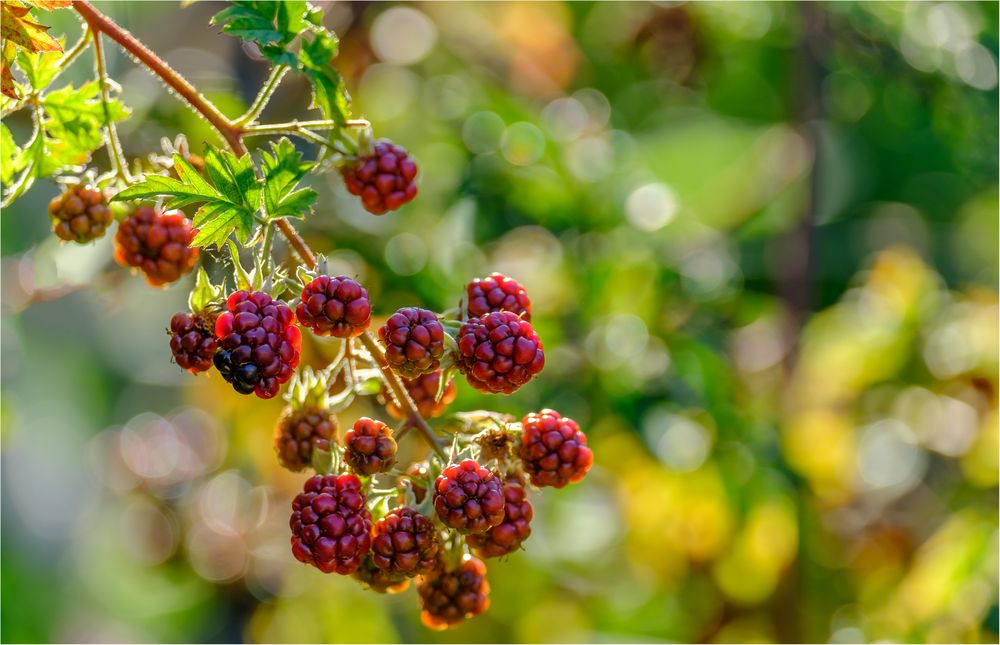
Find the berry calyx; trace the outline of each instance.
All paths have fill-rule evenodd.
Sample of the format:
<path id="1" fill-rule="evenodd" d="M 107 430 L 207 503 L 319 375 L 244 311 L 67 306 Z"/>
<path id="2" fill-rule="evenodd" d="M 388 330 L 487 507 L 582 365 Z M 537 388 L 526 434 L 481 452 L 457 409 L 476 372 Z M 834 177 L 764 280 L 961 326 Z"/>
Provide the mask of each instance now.
<path id="1" fill-rule="evenodd" d="M 386 140 L 382 140 L 375 143 L 372 154 L 357 157 L 353 162 L 344 166 L 341 170 L 347 189 L 351 194 L 360 196 L 363 207 L 376 216 L 399 208 L 413 199 L 417 193 L 417 187 L 414 181 L 418 170 L 416 163 L 411 159 L 405 149 Z"/>
<path id="2" fill-rule="evenodd" d="M 440 417 L 457 396 L 457 389 L 453 379 L 449 379 L 440 400 L 436 400 L 442 375 L 442 370 L 437 370 L 412 379 L 406 378 L 402 379 L 404 387 L 415 404 L 420 415 L 426 419 Z M 391 392 L 387 386 L 383 384 L 380 395 L 388 413 L 394 418 L 401 420 L 405 419 L 407 415 L 398 407 Z"/>
<path id="3" fill-rule="evenodd" d="M 443 630 L 484 612 L 489 606 L 489 584 L 486 578 L 486 565 L 478 558 L 470 557 L 461 562 L 452 570 L 445 570 L 442 566 L 419 580 L 417 585 L 422 609 L 421 620 L 430 629 Z"/>
<path id="4" fill-rule="evenodd" d="M 468 300 L 467 309 L 469 317 L 479 317 L 488 313 L 500 311 L 508 311 L 519 316 L 524 320 L 530 321 L 531 313 L 531 302 L 523 286 L 515 280 L 502 274 L 494 272 L 485 278 L 472 280 L 467 286 L 466 291 Z"/>
<path id="5" fill-rule="evenodd" d="M 162 212 L 151 206 L 140 206 L 133 210 L 121 223 L 115 237 L 115 259 L 121 266 L 137 268 L 144 274 L 148 283 L 153 286 L 161 286 L 175 281 L 191 270 L 197 261 L 200 251 L 197 247 L 188 247 L 197 233 L 183 212 L 176 210 Z"/>
<path id="6" fill-rule="evenodd" d="M 379 568 L 373 563 L 371 554 L 365 556 L 357 570 L 351 575 L 366 588 L 377 593 L 390 594 L 396 594 L 406 590 L 410 583 L 409 579 L 406 575 L 391 573 Z"/>
<path id="7" fill-rule="evenodd" d="M 563 416 L 550 408 L 525 416 L 522 421 L 522 433 L 519 454 L 524 470 L 530 477 L 532 483 L 537 486 L 549 486 L 560 488 L 569 483 L 576 483 L 585 476 L 593 462 L 593 453 L 587 445 L 586 437 L 574 420 Z"/>
<path id="8" fill-rule="evenodd" d="M 365 476 L 387 471 L 395 464 L 397 445 L 392 433 L 392 429 L 383 422 L 366 417 L 361 417 L 355 423 L 344 435 L 344 459 L 355 473 Z"/>
<path id="9" fill-rule="evenodd" d="M 338 425 L 336 416 L 328 410 L 317 407 L 295 409 L 291 406 L 285 408 L 276 425 L 274 436 L 274 445 L 276 454 L 281 465 L 290 471 L 299 472 L 311 465 L 314 450 L 330 451 L 331 442 L 336 434 Z"/>
<path id="10" fill-rule="evenodd" d="M 371 549 L 371 516 L 365 505 L 365 499 L 360 480 L 353 474 L 339 476 L 331 475 L 313 477 L 306 481 L 303 492 L 296 496 L 292 504 L 293 511 L 290 520 L 292 552 L 296 559 L 328 573 L 334 572 L 345 575 L 355 572 L 359 567 L 363 558 Z"/>
<path id="11" fill-rule="evenodd" d="M 374 525 L 371 557 L 375 566 L 389 573 L 410 576 L 429 572 L 435 567 L 440 546 L 436 530 L 432 521 L 412 508 L 400 507 L 390 511 Z"/>
<path id="12" fill-rule="evenodd" d="M 274 300 L 266 293 L 241 290 L 230 295 L 226 304 L 227 311 L 220 315 L 216 322 L 215 332 L 219 342 L 219 348 L 214 358 L 214 364 L 224 378 L 241 394 L 255 393 L 258 397 L 266 399 L 276 395 L 281 385 L 290 379 L 299 361 L 302 334 L 294 322 L 294 316 L 290 308 L 282 302 Z"/>
<path id="13" fill-rule="evenodd" d="M 301 324 L 311 329 L 316 335 L 343 338 L 351 338 L 361 335 L 369 326 L 371 315 L 371 306 L 367 291 L 356 281 L 345 276 L 332 277 L 320 275 L 305 286 L 301 295 L 301 301 L 296 309 L 296 316 Z"/>
<path id="14" fill-rule="evenodd" d="M 504 518 L 504 498 L 501 481 L 497 476 L 470 458 L 459 463 L 448 466 L 435 481 L 433 504 L 436 512 L 445 525 L 464 534 L 482 533 L 502 522 Z"/>
<path id="15" fill-rule="evenodd" d="M 529 322 L 520 318 L 512 312 L 502 311 L 485 314 L 478 318 L 471 319 L 462 325 L 457 336 L 458 352 L 456 364 L 471 386 L 484 393 L 513 393 L 543 369 L 545 358 L 542 344 Z"/>
<path id="16" fill-rule="evenodd" d="M 66 188 L 61 194 L 50 201 L 48 210 L 52 223 L 53 232 L 62 240 L 83 244 L 102 237 L 115 217 L 109 206 L 107 195 L 98 188 L 80 183 Z"/>
<path id="17" fill-rule="evenodd" d="M 404 307 L 393 314 L 379 330 L 379 336 L 385 347 L 385 356 L 389 364 L 397 373 L 406 378 L 413 378 L 437 370 L 440 366 L 440 360 L 444 354 L 444 328 L 433 311 L 415 307 Z"/>
<path id="18" fill-rule="evenodd" d="M 503 489 L 505 500 L 504 521 L 490 529 L 486 533 L 467 536 L 467 543 L 476 555 L 485 558 L 504 556 L 518 549 L 531 533 L 530 523 L 533 518 L 533 510 L 522 483 L 517 478 L 510 478 L 504 484 Z"/>
<path id="19" fill-rule="evenodd" d="M 213 358 L 217 349 L 217 340 L 214 332 L 215 316 L 208 313 L 195 314 L 178 312 L 171 319 L 168 331 L 170 338 L 169 344 L 175 362 L 182 368 L 194 374 L 209 370 L 213 364 Z"/>

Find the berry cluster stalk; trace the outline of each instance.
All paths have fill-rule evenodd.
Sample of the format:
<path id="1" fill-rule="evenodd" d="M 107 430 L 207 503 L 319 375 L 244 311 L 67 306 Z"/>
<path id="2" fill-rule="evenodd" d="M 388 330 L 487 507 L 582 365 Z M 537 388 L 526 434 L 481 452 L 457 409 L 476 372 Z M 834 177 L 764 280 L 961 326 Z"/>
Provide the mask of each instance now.
<path id="1" fill-rule="evenodd" d="M 241 156 L 248 152 L 242 139 L 245 134 L 257 134 L 272 133 L 266 127 L 254 126 L 242 119 L 233 122 L 179 73 L 126 30 L 98 10 L 86 0 L 73 0 L 73 7 L 86 22 L 98 41 L 101 33 L 105 34 L 159 78 L 193 109 L 206 119 L 221 135 L 236 155 Z M 389 367 L 381 348 L 368 331 L 359 337 L 375 362 L 398 403 L 408 416 L 410 422 L 424 437 L 440 457 L 447 458 L 430 427 L 417 410 L 416 406 L 397 376 Z M 305 265 L 312 270 L 317 264 L 316 256 L 305 241 L 286 219 L 277 219 L 274 224 Z M 279 124 L 277 131 L 294 130 L 300 132 L 304 124 Z M 269 90 L 273 91 L 283 75 L 275 73 L 269 80 Z M 367 121 L 357 120 L 348 125 L 367 125 Z M 329 127 L 327 122 L 317 122 L 317 127 Z M 255 109 L 247 113 L 252 116 Z"/>

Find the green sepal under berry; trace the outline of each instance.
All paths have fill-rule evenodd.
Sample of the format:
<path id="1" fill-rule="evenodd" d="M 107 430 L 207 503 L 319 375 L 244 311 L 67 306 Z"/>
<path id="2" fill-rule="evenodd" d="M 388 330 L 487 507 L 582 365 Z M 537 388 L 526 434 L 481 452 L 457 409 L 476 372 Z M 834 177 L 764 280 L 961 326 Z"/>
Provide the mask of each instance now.
<path id="1" fill-rule="evenodd" d="M 195 286 L 189 294 L 188 303 L 189 309 L 192 313 L 197 314 L 203 311 L 213 304 L 217 304 L 221 301 L 222 293 L 222 288 L 213 285 L 204 267 L 199 267 L 196 278 Z"/>
<path id="2" fill-rule="evenodd" d="M 329 393 L 331 372 L 329 369 L 317 371 L 308 366 L 294 375 L 285 396 L 292 410 L 301 410 L 307 408 L 329 409 L 330 397 Z"/>
<path id="3" fill-rule="evenodd" d="M 220 248 L 233 232 L 242 243 L 249 239 L 257 210 L 261 207 L 262 189 L 250 156 L 237 157 L 232 153 L 207 146 L 205 157 L 207 179 L 178 154 L 174 155 L 173 162 L 178 178 L 152 174 L 117 194 L 115 200 L 151 199 L 161 196 L 167 197 L 164 207 L 179 208 L 190 205 L 201 204 L 191 221 L 199 230 L 191 245 L 201 247 L 215 245 Z"/>

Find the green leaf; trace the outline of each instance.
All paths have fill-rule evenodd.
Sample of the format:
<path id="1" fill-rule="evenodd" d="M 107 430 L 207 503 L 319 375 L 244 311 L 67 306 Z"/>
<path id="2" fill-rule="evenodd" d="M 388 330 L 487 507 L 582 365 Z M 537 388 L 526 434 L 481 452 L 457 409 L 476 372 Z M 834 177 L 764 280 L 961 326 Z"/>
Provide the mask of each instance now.
<path id="1" fill-rule="evenodd" d="M 199 230 L 191 246 L 222 246 L 234 231 L 241 242 L 246 242 L 253 226 L 255 213 L 261 204 L 261 187 L 249 155 L 238 158 L 232 153 L 218 150 L 209 146 L 205 156 L 207 181 L 181 155 L 175 154 L 172 160 L 178 179 L 159 175 L 147 175 L 140 181 L 118 193 L 114 199 L 119 201 L 151 198 L 162 196 L 169 198 L 164 205 L 173 208 L 201 204 L 191 221 Z"/>
<path id="2" fill-rule="evenodd" d="M 296 58 L 294 53 L 288 51 L 288 47 L 300 33 L 314 26 L 310 17 L 317 11 L 303 0 L 286 0 L 282 2 L 247 0 L 233 2 L 231 6 L 216 14 L 210 23 L 223 25 L 222 31 L 248 42 L 256 43 L 265 57 L 274 64 L 284 64 L 296 67 Z"/>
<path id="3" fill-rule="evenodd" d="M 266 152 L 262 152 L 262 164 L 265 182 L 264 193 L 264 205 L 266 214 L 269 219 L 288 217 L 303 217 L 310 212 L 317 197 L 315 190 L 307 188 L 297 189 L 298 182 L 314 165 L 309 162 L 303 162 L 301 154 L 287 138 L 282 138 L 279 142 L 271 144 L 273 155 Z"/>
<path id="4" fill-rule="evenodd" d="M 45 94 L 42 100 L 42 105 L 45 116 L 42 125 L 44 132 L 44 152 L 38 172 L 39 177 L 54 173 L 69 165 L 79 165 L 87 162 L 92 152 L 103 146 L 105 142 L 103 130 L 106 116 L 100 97 L 100 89 L 97 81 L 91 81 L 76 89 L 72 84 Z M 127 117 L 129 112 L 119 101 L 111 100 L 108 104 L 108 116 L 113 121 L 119 121 Z"/>
<path id="5" fill-rule="evenodd" d="M 16 166 L 17 161 L 21 158 L 22 150 L 17 146 L 9 129 L 4 124 L 0 124 L 0 181 L 4 184 L 11 184 L 15 173 L 19 170 Z"/>
<path id="6" fill-rule="evenodd" d="M 313 99 L 311 107 L 321 109 L 325 118 L 335 120 L 342 128 L 350 117 L 350 98 L 340 73 L 332 66 L 331 61 L 338 54 L 339 45 L 336 36 L 328 32 L 316 33 L 311 40 L 303 42 L 299 57 L 301 69 L 313 86 Z"/>
<path id="7" fill-rule="evenodd" d="M 22 50 L 18 52 L 16 59 L 18 66 L 24 73 L 30 89 L 37 92 L 44 91 L 59 72 L 59 63 L 63 57 L 62 52 L 42 52 L 34 53 Z M 58 39 L 60 45 L 64 45 L 64 39 Z"/>

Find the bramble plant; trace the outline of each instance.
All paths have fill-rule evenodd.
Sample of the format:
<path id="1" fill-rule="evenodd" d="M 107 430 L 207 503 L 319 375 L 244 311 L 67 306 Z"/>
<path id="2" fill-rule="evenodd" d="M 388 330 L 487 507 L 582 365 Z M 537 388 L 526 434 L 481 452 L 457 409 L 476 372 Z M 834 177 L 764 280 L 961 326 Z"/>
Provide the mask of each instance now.
<path id="1" fill-rule="evenodd" d="M 471 281 L 458 308 L 444 314 L 409 306 L 390 314 L 375 335 L 371 329 L 374 305 L 364 287 L 349 276 L 327 276 L 324 258 L 311 251 L 292 223 L 312 216 L 317 194 L 305 182 L 310 175 L 338 172 L 366 210 L 378 216 L 398 209 L 416 197 L 418 165 L 397 143 L 375 140 L 370 122 L 353 117 L 343 79 L 331 62 L 338 54 L 337 35 L 323 27 L 322 12 L 305 2 L 234 2 L 211 20 L 224 32 L 254 46 L 272 66 L 265 84 L 245 115 L 230 119 L 152 51 L 85 0 L 3 1 L 2 115 L 30 110 L 35 128 L 28 141 L 19 146 L 6 125 L 0 125 L 2 205 L 13 203 L 40 178 L 51 177 L 66 186 L 48 207 L 54 234 L 67 243 L 86 244 L 105 235 L 116 218 L 115 259 L 141 273 L 151 286 L 169 285 L 195 269 L 201 255 L 229 254 L 232 274 L 213 276 L 199 267 L 187 310 L 167 320 L 170 348 L 177 365 L 195 375 L 215 369 L 239 394 L 271 399 L 284 388 L 288 405 L 275 424 L 274 445 L 279 464 L 294 472 L 315 469 L 291 504 L 291 551 L 295 558 L 322 571 L 350 575 L 375 592 L 400 592 L 415 578 L 425 625 L 438 630 L 485 611 L 489 603 L 484 559 L 505 556 L 519 549 L 530 533 L 529 487 L 560 487 L 583 478 L 594 458 L 577 423 L 551 410 L 528 413 L 522 421 L 483 409 L 443 416 L 455 396 L 455 372 L 480 392 L 509 394 L 526 385 L 545 366 L 544 346 L 530 323 L 531 303 L 521 283 L 497 273 Z M 108 77 L 103 47 L 107 38 L 116 43 L 215 128 L 226 148 L 206 143 L 204 156 L 190 154 L 183 136 L 131 164 L 126 160 L 115 128 L 130 112 L 114 95 L 118 86 Z M 302 74 L 312 86 L 312 106 L 321 116 L 282 123 L 260 123 L 263 110 L 288 73 Z M 73 9 L 83 19 L 84 33 L 68 50 L 31 13 Z M 320 369 L 299 366 L 303 332 L 338 339 L 336 359 Z M 397 425 L 363 416 L 341 434 L 337 416 L 359 396 L 376 396 Z M 61 72 L 87 50 L 94 56 L 95 79 L 80 86 L 56 86 Z M 408 433 L 420 436 L 430 448 L 427 458 L 411 464 L 397 463 L 397 443 Z M 294 256 L 277 257 L 274 235 L 286 237 Z M 288 136 L 314 145 L 316 158 L 305 158 Z M 110 168 L 94 167 L 92 154 L 106 149 Z M 251 271 L 241 265 L 241 251 L 254 257 Z M 267 142 L 251 150 L 246 141 Z M 441 416 L 436 429 L 427 420 Z"/>

